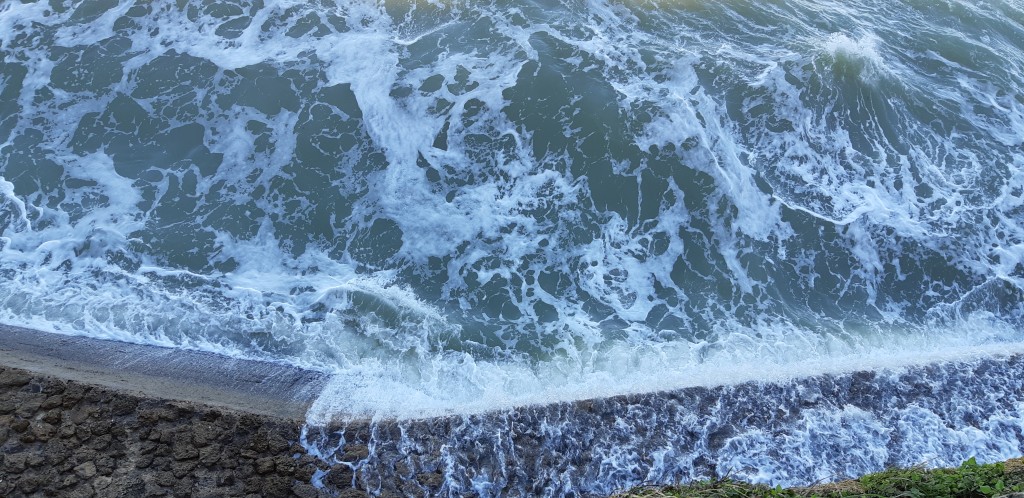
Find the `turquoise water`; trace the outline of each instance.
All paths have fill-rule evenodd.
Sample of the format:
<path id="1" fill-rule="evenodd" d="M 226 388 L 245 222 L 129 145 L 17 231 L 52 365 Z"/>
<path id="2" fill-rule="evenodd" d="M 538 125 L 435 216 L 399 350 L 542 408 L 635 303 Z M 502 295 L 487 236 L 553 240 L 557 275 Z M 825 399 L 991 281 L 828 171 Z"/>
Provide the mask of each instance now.
<path id="1" fill-rule="evenodd" d="M 492 2 L 4 0 L 0 10 L 0 321 L 48 330 L 209 350 L 332 371 L 339 379 L 318 415 L 393 416 L 469 413 L 542 402 L 924 362 L 1024 349 L 1024 4 L 1019 1 L 500 1 Z"/>

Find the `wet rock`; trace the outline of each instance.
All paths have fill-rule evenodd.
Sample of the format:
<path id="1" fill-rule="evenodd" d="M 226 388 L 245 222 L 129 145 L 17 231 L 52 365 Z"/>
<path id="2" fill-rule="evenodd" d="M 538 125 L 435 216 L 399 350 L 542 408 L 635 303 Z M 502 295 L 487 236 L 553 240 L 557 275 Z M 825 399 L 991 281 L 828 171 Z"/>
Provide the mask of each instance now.
<path id="1" fill-rule="evenodd" d="M 155 482 L 161 486 L 166 487 L 170 487 L 174 485 L 177 481 L 173 474 L 169 471 L 164 471 L 156 473 L 158 474 L 155 477 Z"/>
<path id="2" fill-rule="evenodd" d="M 43 415 L 42 420 L 49 424 L 59 426 L 63 418 L 63 414 L 61 410 L 57 409 L 51 409 Z"/>
<path id="3" fill-rule="evenodd" d="M 31 380 L 31 375 L 23 371 L 11 369 L 7 369 L 0 373 L 0 387 L 20 387 L 28 384 Z"/>
<path id="4" fill-rule="evenodd" d="M 152 466 L 154 459 L 154 455 L 150 453 L 151 454 L 144 454 L 139 456 L 135 463 L 135 467 L 138 469 L 146 469 Z"/>
<path id="5" fill-rule="evenodd" d="M 193 494 L 192 491 L 194 487 L 194 483 L 192 479 L 183 477 L 173 486 L 173 492 L 174 496 L 189 497 Z"/>
<path id="6" fill-rule="evenodd" d="M 199 457 L 199 451 L 189 442 L 184 439 L 178 439 L 173 446 L 172 455 L 175 460 L 185 460 L 194 459 Z"/>
<path id="7" fill-rule="evenodd" d="M 75 425 L 75 437 L 81 441 L 85 441 L 89 440 L 92 436 L 92 434 L 88 427 L 84 425 Z"/>
<path id="8" fill-rule="evenodd" d="M 256 460 L 255 470 L 257 474 L 267 474 L 274 471 L 275 467 L 275 463 L 273 457 L 267 457 Z"/>
<path id="9" fill-rule="evenodd" d="M 369 497 L 369 494 L 363 491 L 350 488 L 346 489 L 343 489 L 338 496 L 338 498 L 365 498 Z"/>
<path id="10" fill-rule="evenodd" d="M 88 424 L 89 429 L 93 436 L 100 436 L 109 434 L 114 425 L 112 421 L 108 421 L 94 421 Z"/>
<path id="11" fill-rule="evenodd" d="M 45 482 L 45 477 L 38 475 L 23 477 L 18 481 L 18 489 L 25 494 L 30 494 L 40 489 Z"/>
<path id="12" fill-rule="evenodd" d="M 112 441 L 112 435 L 107 434 L 96 437 L 93 437 L 89 445 L 94 451 L 101 451 L 107 449 Z"/>
<path id="13" fill-rule="evenodd" d="M 74 470 L 77 475 L 85 479 L 91 478 L 97 474 L 96 466 L 93 462 L 89 461 L 81 464 L 75 467 Z"/>
<path id="14" fill-rule="evenodd" d="M 313 457 L 309 455 L 304 455 L 297 461 L 295 470 L 293 473 L 293 477 L 300 482 L 310 482 L 317 469 L 316 462 L 318 461 Z"/>
<path id="15" fill-rule="evenodd" d="M 58 429 L 53 425 L 44 422 L 42 423 L 33 424 L 31 428 L 34 436 L 41 441 L 47 441 L 56 436 Z"/>
<path id="16" fill-rule="evenodd" d="M 108 476 L 113 473 L 116 464 L 113 458 L 109 456 L 102 456 L 96 460 L 95 464 L 97 471 L 100 475 Z"/>
<path id="17" fill-rule="evenodd" d="M 138 405 L 139 400 L 133 397 L 123 396 L 119 396 L 112 400 L 110 407 L 112 416 L 123 416 L 134 412 Z"/>
<path id="18" fill-rule="evenodd" d="M 16 409 L 15 412 L 16 415 L 24 418 L 31 418 L 39 410 L 43 401 L 42 397 L 32 397 L 22 401 Z"/>
<path id="19" fill-rule="evenodd" d="M 13 473 L 19 473 L 25 470 L 28 464 L 28 455 L 24 453 L 15 453 L 6 455 L 5 454 L 3 461 L 3 467 L 6 472 Z"/>
<path id="20" fill-rule="evenodd" d="M 347 463 L 351 463 L 365 459 L 369 456 L 369 451 L 368 446 L 356 444 L 345 446 L 345 451 L 340 460 Z"/>
<path id="21" fill-rule="evenodd" d="M 199 462 L 205 466 L 210 467 L 216 464 L 220 459 L 220 454 L 222 447 L 218 444 L 208 446 L 204 447 L 199 450 Z"/>
<path id="22" fill-rule="evenodd" d="M 300 483 L 294 483 L 291 490 L 294 495 L 300 498 L 316 498 L 318 495 L 317 489 L 310 484 Z"/>
<path id="23" fill-rule="evenodd" d="M 63 396 L 59 395 L 48 396 L 40 405 L 40 409 L 49 410 L 59 407 L 63 405 Z"/>
<path id="24" fill-rule="evenodd" d="M 93 479 L 93 489 L 98 493 L 108 488 L 113 480 L 109 477 L 101 476 Z"/>
<path id="25" fill-rule="evenodd" d="M 50 441 L 45 447 L 43 451 L 43 455 L 48 462 L 52 465 L 56 465 L 64 462 L 72 455 L 65 443 L 59 440 L 55 441 Z"/>
<path id="26" fill-rule="evenodd" d="M 296 463 L 295 459 L 288 456 L 279 456 L 274 459 L 275 464 L 275 468 L 278 474 L 284 476 L 291 476 L 295 471 L 296 467 Z"/>
<path id="27" fill-rule="evenodd" d="M 67 488 L 73 486 L 79 482 L 79 478 L 75 475 L 67 475 L 61 479 L 58 487 L 61 489 Z"/>
<path id="28" fill-rule="evenodd" d="M 199 447 L 203 447 L 213 443 L 222 435 L 222 429 L 213 424 L 206 422 L 202 422 L 195 425 L 192 430 L 192 436 L 195 446 Z"/>
<path id="29" fill-rule="evenodd" d="M 439 488 L 444 481 L 444 476 L 438 472 L 431 472 L 427 473 L 421 473 L 416 475 L 416 480 L 422 485 L 433 488 Z"/>
<path id="30" fill-rule="evenodd" d="M 324 480 L 329 486 L 335 489 L 340 489 L 351 488 L 354 478 L 354 474 L 351 468 L 343 464 L 336 464 L 330 468 Z"/>
<path id="31" fill-rule="evenodd" d="M 292 485 L 292 479 L 278 476 L 274 476 L 264 480 L 264 490 L 260 491 L 266 496 L 288 496 L 290 493 Z"/>
<path id="32" fill-rule="evenodd" d="M 161 487 L 158 483 L 152 482 L 147 482 L 144 489 L 144 495 L 142 496 L 148 497 L 163 496 L 167 495 L 167 491 Z"/>
<path id="33" fill-rule="evenodd" d="M 62 439 L 67 439 L 75 437 L 77 428 L 74 424 L 70 423 L 62 423 L 58 431 L 58 436 Z"/>
<path id="34" fill-rule="evenodd" d="M 170 464 L 172 474 L 177 478 L 180 479 L 191 474 L 194 469 L 198 466 L 198 462 L 194 461 L 176 461 Z"/>

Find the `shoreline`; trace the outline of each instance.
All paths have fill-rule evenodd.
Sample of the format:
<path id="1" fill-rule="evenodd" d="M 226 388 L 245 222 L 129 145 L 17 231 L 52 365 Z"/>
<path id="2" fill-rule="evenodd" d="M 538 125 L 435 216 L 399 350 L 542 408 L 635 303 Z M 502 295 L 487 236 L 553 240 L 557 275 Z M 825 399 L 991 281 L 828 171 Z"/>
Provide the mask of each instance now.
<path id="1" fill-rule="evenodd" d="M 613 482 L 640 483 L 652 472 L 662 472 L 662 482 L 699 481 L 732 472 L 719 466 L 729 441 L 752 430 L 784 441 L 801 435 L 816 413 L 841 413 L 885 425 L 912 421 L 885 418 L 908 407 L 928 408 L 951 428 L 974 426 L 998 414 L 1000 405 L 986 395 L 1007 395 L 1024 403 L 1024 356 L 1016 355 L 971 361 L 907 367 L 902 370 L 823 375 L 778 383 L 760 382 L 521 407 L 482 414 L 456 415 L 415 420 L 353 420 L 316 427 L 305 426 L 305 413 L 327 380 L 326 375 L 271 363 L 232 359 L 209 353 L 129 344 L 0 326 L 0 496 L 368 496 L 427 496 L 478 491 L 473 479 L 491 479 L 488 489 L 514 495 L 572 492 L 579 496 L 608 496 L 624 489 L 607 487 Z M 906 455 L 897 440 L 888 440 L 887 457 L 875 465 L 898 465 Z M 824 448 L 839 463 L 859 448 L 850 442 Z M 681 452 L 672 467 L 655 467 L 666 448 Z M 955 406 L 977 406 L 983 419 L 963 420 Z M 766 457 L 785 459 L 786 447 L 765 447 Z M 607 482 L 600 472 L 610 468 L 627 473 Z M 848 472 L 831 471 L 828 481 L 856 477 Z M 619 448 L 628 448 L 634 456 L 620 462 L 615 455 Z M 960 382 L 969 377 L 986 383 L 969 388 Z M 952 401 L 928 407 L 937 397 Z"/>
<path id="2" fill-rule="evenodd" d="M 300 443 L 304 413 L 326 378 L 321 374 L 260 362 L 233 360 L 216 355 L 53 334 L 0 325 L 0 497 L 87 496 L 143 497 L 148 496 L 297 496 L 305 498 L 339 496 L 311 485 L 314 474 L 339 490 L 354 481 L 351 468 L 341 464 L 331 465 L 308 454 Z M 367 496 L 362 492 L 347 488 L 340 497 Z"/>

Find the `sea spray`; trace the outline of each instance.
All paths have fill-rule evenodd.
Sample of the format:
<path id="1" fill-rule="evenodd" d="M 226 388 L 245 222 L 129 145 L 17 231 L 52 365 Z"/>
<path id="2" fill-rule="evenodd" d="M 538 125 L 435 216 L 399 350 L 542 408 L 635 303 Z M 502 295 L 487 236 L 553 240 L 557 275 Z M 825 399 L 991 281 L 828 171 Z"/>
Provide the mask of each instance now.
<path id="1" fill-rule="evenodd" d="M 1024 361 L 1016 356 L 814 376 L 784 381 L 752 381 L 726 386 L 706 387 L 505 409 L 486 413 L 406 420 L 360 420 L 306 427 L 303 442 L 309 452 L 347 469 L 326 486 L 335 490 L 351 486 L 378 494 L 396 493 L 411 496 L 603 496 L 644 484 L 681 482 L 721 477 L 774 485 L 799 486 L 845 479 L 895 466 L 954 466 L 970 457 L 982 462 L 999 461 L 1019 455 L 1024 447 L 1024 393 L 1021 383 Z"/>

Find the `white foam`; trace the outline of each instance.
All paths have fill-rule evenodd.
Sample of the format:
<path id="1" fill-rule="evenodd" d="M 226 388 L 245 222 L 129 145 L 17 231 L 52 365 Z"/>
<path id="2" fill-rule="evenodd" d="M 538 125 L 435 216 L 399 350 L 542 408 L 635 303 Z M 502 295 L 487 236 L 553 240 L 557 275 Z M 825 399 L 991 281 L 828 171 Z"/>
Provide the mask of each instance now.
<path id="1" fill-rule="evenodd" d="M 336 374 L 306 416 L 311 424 L 323 424 L 335 419 L 415 419 L 446 415 L 480 413 L 522 406 L 599 398 L 627 394 L 678 390 L 686 387 L 733 385 L 752 381 L 781 383 L 794 379 L 820 375 L 905 368 L 909 366 L 959 361 L 1024 352 L 1024 337 L 1019 331 L 995 326 L 985 317 L 976 317 L 956 330 L 932 330 L 927 333 L 900 333 L 896 331 L 847 343 L 831 337 L 813 338 L 792 327 L 768 327 L 726 335 L 714 344 L 662 344 L 643 347 L 622 343 L 591 353 L 582 366 L 572 360 L 547 362 L 531 367 L 518 363 L 482 361 L 463 354 L 392 361 L 363 362 L 357 367 Z"/>
<path id="2" fill-rule="evenodd" d="M 659 390 L 941 361 L 1018 350 L 1022 340 L 1010 316 L 955 313 L 936 330 L 903 315 L 910 305 L 885 293 L 889 272 L 903 273 L 902 248 L 937 256 L 962 275 L 932 301 L 953 307 L 956 296 L 974 299 L 968 286 L 1023 285 L 1017 268 L 1024 259 L 1019 213 L 1024 159 L 1019 152 L 1024 105 L 1016 95 L 965 70 L 946 91 L 980 109 L 970 122 L 976 131 L 932 132 L 929 119 L 890 106 L 915 134 L 908 150 L 866 119 L 863 130 L 831 121 L 850 112 L 829 81 L 816 91 L 813 83 L 837 75 L 854 92 L 902 91 L 919 100 L 931 95 L 914 85 L 884 36 L 857 29 L 765 43 L 723 39 L 683 13 L 682 29 L 657 32 L 658 23 L 676 26 L 676 14 L 599 1 L 553 13 L 464 6 L 392 14 L 399 6 L 363 1 L 316 9 L 297 1 L 269 1 L 234 38 L 216 33 L 223 20 L 201 12 L 194 19 L 170 3 L 138 21 L 122 80 L 95 95 L 54 91 L 52 98 L 36 99 L 56 64 L 48 43 L 23 50 L 29 74 L 19 96 L 18 136 L 42 121 L 46 157 L 65 170 L 59 180 L 83 183 L 50 196 L 0 179 L 0 195 L 19 222 L 4 227 L 0 269 L 12 277 L 0 292 L 0 320 L 44 329 L 264 358 L 336 373 L 336 378 L 309 416 L 316 421 L 334 416 L 410 418 Z M 71 152 L 77 125 L 136 88 L 139 69 L 174 51 L 216 64 L 215 81 L 189 88 L 202 110 L 161 118 L 166 129 L 189 123 L 204 126 L 203 145 L 223 158 L 220 168 L 204 176 L 197 165 L 163 169 L 153 187 L 118 175 L 114 151 Z M 307 109 L 265 112 L 250 105 L 222 105 L 228 72 L 254 69 L 307 71 L 304 92 L 340 85 L 353 93 L 361 119 L 324 104 L 331 116 L 365 134 L 353 152 L 321 167 L 352 212 L 300 252 L 282 232 L 323 199 L 271 192 L 292 176 Z M 654 170 L 659 150 L 674 150 L 670 169 L 691 169 L 711 179 L 714 192 L 695 192 L 668 173 L 653 219 L 629 218 L 638 207 L 590 211 L 598 186 L 579 173 L 607 166 L 627 184 Z M 140 241 L 172 194 L 238 207 L 253 228 L 217 229 L 216 210 L 198 210 L 208 223 L 195 229 L 214 242 L 181 241 L 200 263 L 182 263 Z M 114 37 L 113 24 L 132 3 L 125 0 L 93 21 L 73 25 L 41 3 L 0 5 L 0 46 L 9 47 L 36 23 L 57 29 L 55 43 L 70 49 Z M 529 101 L 517 95 L 539 65 L 565 63 L 565 88 L 579 91 L 550 123 L 518 123 L 512 109 Z M 586 155 L 562 142 L 540 151 L 548 133 L 572 135 L 605 124 L 574 121 L 574 111 L 593 88 L 612 104 L 594 115 L 620 120 L 623 151 Z M 382 262 L 361 261 L 344 246 L 381 219 L 396 224 L 402 245 Z M 799 243 L 814 237 L 789 226 L 800 214 L 841 231 L 832 254 L 816 246 L 802 253 Z M 796 303 L 766 303 L 786 281 L 771 279 L 776 262 L 799 270 Z M 801 306 L 822 292 L 833 292 L 848 323 L 832 324 Z M 722 285 L 678 281 L 677 260 L 696 253 L 711 267 L 692 272 Z M 996 191 L 971 200 L 986 173 L 1010 169 Z M 327 33 L 290 35 L 301 14 L 312 16 Z M 666 331 L 645 322 L 659 311 L 688 324 Z M 484 311 L 492 299 L 507 304 L 518 318 L 493 318 Z M 475 47 L 455 40 L 472 26 L 488 35 Z M 137 102 L 155 116 L 169 106 L 163 95 Z M 867 326 L 858 322 L 865 307 L 882 316 Z M 915 192 L 916 177 L 938 190 L 931 196 Z M 845 271 L 835 289 L 815 285 Z M 988 145 L 1005 145 L 1007 152 L 987 156 Z M 195 190 L 171 189 L 193 177 Z M 541 315 L 544 305 L 556 309 L 556 320 Z M 690 213 L 684 200 L 707 204 Z M 417 278 L 443 281 L 417 287 Z M 443 130 L 448 143 L 434 147 Z"/>

